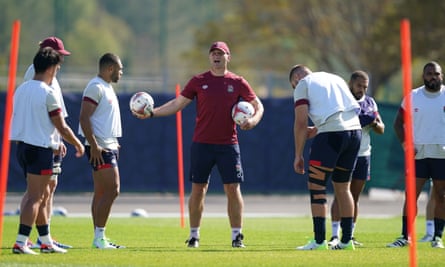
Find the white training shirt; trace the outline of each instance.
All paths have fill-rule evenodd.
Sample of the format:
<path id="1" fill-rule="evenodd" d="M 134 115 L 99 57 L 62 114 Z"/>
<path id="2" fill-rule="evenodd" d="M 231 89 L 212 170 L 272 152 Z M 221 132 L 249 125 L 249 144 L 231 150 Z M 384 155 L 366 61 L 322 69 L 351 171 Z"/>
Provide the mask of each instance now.
<path id="1" fill-rule="evenodd" d="M 445 88 L 442 84 L 441 90 L 435 93 L 429 92 L 422 86 L 411 91 L 413 131 L 415 148 L 417 153 L 416 154 L 415 159 L 432 158 L 445 158 Z M 403 99 L 401 107 L 405 108 L 405 99 Z"/>
<path id="2" fill-rule="evenodd" d="M 118 99 L 111 84 L 106 82 L 99 77 L 94 77 L 87 85 L 83 94 L 83 102 L 86 98 L 97 104 L 96 109 L 90 118 L 94 134 L 99 145 L 105 148 L 112 149 L 117 149 L 119 145 L 117 138 L 122 136 L 121 119 Z M 79 124 L 79 134 L 85 137 L 85 136 Z M 86 140 L 86 145 L 89 145 Z"/>
<path id="3" fill-rule="evenodd" d="M 21 141 L 31 145 L 58 150 L 60 143 L 58 132 L 52 122 L 49 113 L 61 108 L 61 104 L 54 90 L 44 82 L 35 80 L 30 80 L 20 85 L 14 93 L 12 121 L 10 140 L 17 141 Z"/>
<path id="4" fill-rule="evenodd" d="M 317 128 L 317 133 L 326 132 L 362 129 L 357 115 L 360 108 L 357 102 L 350 91 L 349 87 L 343 79 L 337 75 L 325 72 L 314 72 L 301 79 L 294 90 L 294 103 L 300 100 L 307 100 L 309 103 L 308 107 L 309 117 Z"/>
<path id="5" fill-rule="evenodd" d="M 59 101 L 62 105 L 62 115 L 64 118 L 68 117 L 68 115 L 64 101 L 62 91 L 59 83 L 56 77 L 54 77 L 50 85 L 50 87 L 54 89 L 57 94 Z M 24 81 L 32 80 L 35 74 L 34 64 L 31 64 L 25 73 L 24 77 Z"/>
<path id="6" fill-rule="evenodd" d="M 54 91 L 56 97 L 57 97 L 62 109 L 62 115 L 65 119 L 68 115 L 64 101 L 62 93 L 61 88 L 56 77 L 54 75 L 54 77 L 50 85 L 50 86 Z M 34 64 L 31 64 L 25 73 L 24 77 L 24 81 L 28 81 L 33 79 L 35 74 Z M 57 132 L 55 136 L 54 137 L 56 141 L 61 142 L 62 142 L 62 138 L 58 132 Z"/>

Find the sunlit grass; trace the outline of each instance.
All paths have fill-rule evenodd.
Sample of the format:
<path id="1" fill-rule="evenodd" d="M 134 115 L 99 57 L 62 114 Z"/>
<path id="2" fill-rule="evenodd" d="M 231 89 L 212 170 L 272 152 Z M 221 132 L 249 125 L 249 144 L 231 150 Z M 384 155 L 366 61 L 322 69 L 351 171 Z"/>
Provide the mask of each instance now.
<path id="1" fill-rule="evenodd" d="M 107 235 L 119 244 L 126 245 L 127 249 L 103 251 L 91 248 L 93 229 L 90 218 L 53 217 L 52 233 L 55 238 L 75 246 L 66 254 L 38 255 L 12 255 L 11 248 L 15 240 L 18 226 L 18 216 L 4 217 L 2 249 L 0 256 L 0 266 L 176 266 L 308 266 L 407 266 L 409 262 L 409 248 L 390 249 L 385 247 L 387 243 L 392 242 L 400 233 L 400 218 L 396 217 L 388 219 L 361 219 L 356 230 L 356 237 L 366 245 L 353 251 L 296 251 L 295 247 L 303 244 L 312 237 L 311 231 L 312 227 L 310 218 L 246 218 L 244 228 L 246 249 L 231 249 L 231 234 L 227 218 L 204 218 L 201 230 L 201 246 L 197 249 L 188 249 L 184 243 L 188 236 L 188 229 L 180 227 L 180 219 L 170 218 L 110 218 L 107 229 Z M 441 249 L 432 249 L 429 243 L 417 243 L 418 266 L 443 266 L 445 259 L 445 251 Z M 418 219 L 418 237 L 423 234 L 424 219 Z M 35 241 L 36 233 L 33 229 L 31 240 Z"/>

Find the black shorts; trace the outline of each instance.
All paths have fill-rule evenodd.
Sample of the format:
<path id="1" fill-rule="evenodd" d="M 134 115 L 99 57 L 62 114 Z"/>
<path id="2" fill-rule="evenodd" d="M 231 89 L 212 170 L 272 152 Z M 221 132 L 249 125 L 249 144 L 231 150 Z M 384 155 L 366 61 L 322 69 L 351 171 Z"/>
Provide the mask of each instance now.
<path id="1" fill-rule="evenodd" d="M 361 130 L 351 130 L 347 131 L 329 132 L 324 132 L 316 135 L 312 143 L 309 160 L 309 164 L 316 166 L 321 166 L 326 168 L 333 169 L 336 167 L 352 171 L 355 165 L 361 141 Z"/>
<path id="2" fill-rule="evenodd" d="M 223 145 L 217 144 L 206 144 L 193 142 L 191 148 L 191 166 L 189 179 L 194 183 L 208 183 L 209 181 L 212 168 L 216 165 L 221 176 L 223 184 L 240 183 L 244 181 L 244 177 L 241 162 L 240 149 L 238 144 Z"/>
<path id="3" fill-rule="evenodd" d="M 97 166 L 90 162 L 90 164 L 95 172 L 96 171 L 103 169 L 112 168 L 119 166 L 118 165 L 117 161 L 119 156 L 119 151 L 117 150 L 104 150 L 102 151 L 102 155 L 104 162 L 104 164 Z M 91 147 L 89 146 L 85 146 L 85 153 L 87 156 L 89 162 L 91 157 L 91 151 L 90 153 Z"/>
<path id="4" fill-rule="evenodd" d="M 415 160 L 415 167 L 416 177 L 419 178 L 423 178 L 427 179 L 431 178 L 433 180 L 445 180 L 445 159 L 425 158 L 426 159 Z"/>
<path id="5" fill-rule="evenodd" d="M 53 163 L 53 148 L 45 148 L 32 145 L 22 142 L 18 142 L 16 156 L 18 160 L 19 164 L 23 170 L 24 176 L 26 177 L 28 173 L 39 175 L 52 175 Z"/>
<path id="6" fill-rule="evenodd" d="M 360 180 L 369 181 L 370 179 L 370 156 L 361 156 L 357 158 L 357 162 L 356 163 L 355 168 L 352 174 L 352 179 L 356 180 Z"/>

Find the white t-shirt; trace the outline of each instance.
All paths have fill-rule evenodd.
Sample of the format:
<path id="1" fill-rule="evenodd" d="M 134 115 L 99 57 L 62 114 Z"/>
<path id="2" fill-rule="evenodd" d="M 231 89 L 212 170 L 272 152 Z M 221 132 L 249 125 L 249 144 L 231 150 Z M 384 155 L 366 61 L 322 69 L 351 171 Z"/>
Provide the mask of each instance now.
<path id="1" fill-rule="evenodd" d="M 12 122 L 10 140 L 21 141 L 31 145 L 47 148 L 58 149 L 60 144 L 60 135 L 50 119 L 50 112 L 61 112 L 61 104 L 54 90 L 44 82 L 35 80 L 30 80 L 20 85 L 16 90 L 14 94 Z"/>
<path id="2" fill-rule="evenodd" d="M 97 105 L 96 109 L 90 118 L 94 134 L 99 145 L 105 148 L 112 149 L 117 149 L 119 144 L 117 138 L 122 136 L 121 121 L 120 111 L 118 99 L 111 84 L 106 82 L 99 77 L 94 77 L 87 85 L 83 94 L 83 101 L 91 101 Z M 80 125 L 79 126 L 79 135 L 85 136 Z"/>
<path id="3" fill-rule="evenodd" d="M 300 100 L 307 100 L 309 105 L 309 117 L 317 128 L 319 133 L 326 132 L 361 129 L 360 121 L 357 115 L 360 108 L 358 103 L 354 98 L 346 82 L 340 77 L 331 73 L 321 72 L 314 72 L 301 79 L 294 90 L 294 103 Z"/>
<path id="4" fill-rule="evenodd" d="M 424 86 L 415 89 L 411 91 L 412 111 L 413 131 L 415 148 L 417 152 L 415 157 L 416 159 L 431 158 L 445 158 L 445 86 L 442 85 L 441 90 L 435 94 L 427 91 Z M 405 99 L 403 99 L 401 107 L 405 108 Z"/>
<path id="5" fill-rule="evenodd" d="M 57 96 L 59 99 L 59 101 L 62 105 L 62 114 L 64 118 L 68 117 L 68 115 L 64 101 L 62 91 L 59 83 L 56 77 L 54 77 L 50 85 L 50 87 L 54 89 L 57 94 Z M 35 70 L 33 64 L 31 64 L 25 73 L 24 77 L 24 81 L 32 80 L 35 74 Z"/>

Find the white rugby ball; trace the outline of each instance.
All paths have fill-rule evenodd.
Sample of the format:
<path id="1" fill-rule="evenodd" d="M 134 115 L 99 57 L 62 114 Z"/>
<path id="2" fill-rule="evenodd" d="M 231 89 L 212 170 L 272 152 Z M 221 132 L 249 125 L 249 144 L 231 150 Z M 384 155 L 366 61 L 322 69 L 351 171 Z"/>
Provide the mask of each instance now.
<path id="1" fill-rule="evenodd" d="M 246 120 L 250 118 L 254 115 L 255 111 L 253 105 L 246 101 L 241 101 L 239 102 L 233 106 L 232 111 L 232 118 L 237 125 L 241 125 Z"/>
<path id="2" fill-rule="evenodd" d="M 146 92 L 140 91 L 142 92 L 136 92 L 131 98 L 129 104 L 130 108 L 132 112 L 145 117 L 148 117 L 150 113 L 153 110 L 154 106 L 154 101 L 150 94 Z"/>

